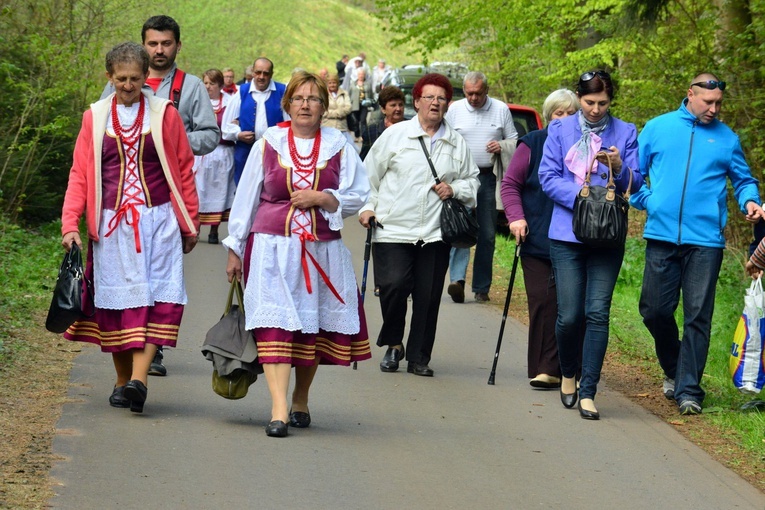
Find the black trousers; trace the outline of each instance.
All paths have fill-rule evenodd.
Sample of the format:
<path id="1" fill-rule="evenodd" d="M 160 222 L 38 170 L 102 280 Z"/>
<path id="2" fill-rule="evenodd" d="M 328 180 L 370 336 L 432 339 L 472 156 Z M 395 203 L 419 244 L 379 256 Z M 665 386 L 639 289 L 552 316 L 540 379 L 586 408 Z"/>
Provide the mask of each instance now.
<path id="1" fill-rule="evenodd" d="M 561 375 L 555 331 L 555 325 L 557 317 L 557 309 L 556 286 L 551 261 L 544 259 L 526 255 L 521 257 L 521 261 L 529 311 L 528 354 L 528 377 L 533 378 L 540 374 L 545 374 L 557 377 Z"/>
<path id="2" fill-rule="evenodd" d="M 383 322 L 377 341 L 378 346 L 390 346 L 403 344 L 408 296 L 412 296 L 412 314 L 409 334 L 406 346 L 406 359 L 411 362 L 429 364 L 435 339 L 437 322 L 446 271 L 448 267 L 450 246 L 440 241 L 426 244 L 396 243 L 374 243 L 373 248 L 374 274 L 375 282 L 380 288 L 380 300 Z"/>

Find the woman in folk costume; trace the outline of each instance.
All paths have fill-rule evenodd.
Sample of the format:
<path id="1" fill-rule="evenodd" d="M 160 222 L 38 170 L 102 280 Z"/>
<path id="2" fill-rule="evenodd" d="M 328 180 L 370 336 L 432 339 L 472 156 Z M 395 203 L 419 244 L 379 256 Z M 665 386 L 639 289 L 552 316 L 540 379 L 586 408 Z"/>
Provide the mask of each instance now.
<path id="1" fill-rule="evenodd" d="M 180 116 L 167 100 L 144 95 L 142 87 L 148 75 L 149 57 L 143 47 L 134 43 L 123 43 L 114 47 L 106 56 L 107 76 L 115 86 L 115 93 L 95 103 L 85 112 L 76 145 L 62 212 L 62 243 L 67 252 L 74 243 L 82 247 L 78 226 L 80 218 L 85 213 L 89 243 L 86 273 L 94 282 L 94 316 L 77 321 L 64 333 L 67 339 L 100 344 L 102 351 L 112 353 L 117 380 L 108 403 L 115 407 L 129 407 L 134 412 L 142 412 L 147 395 L 147 378 L 150 364 L 159 345 L 174 347 L 187 297 L 183 277 L 183 254 L 191 252 L 198 240 L 198 202 L 192 169 L 193 157 Z"/>
<path id="2" fill-rule="evenodd" d="M 205 225 L 210 225 L 208 244 L 219 244 L 218 227 L 221 222 L 228 220 L 229 212 L 233 200 L 236 187 L 233 180 L 234 162 L 234 142 L 221 139 L 219 143 L 212 153 L 201 156 L 195 156 L 195 163 L 194 168 L 196 185 L 199 198 L 200 224 Z M 218 126 L 220 127 L 224 111 L 232 96 L 223 92 L 224 81 L 222 72 L 216 69 L 212 69 L 205 71 L 202 77 L 206 89 L 209 95 Z"/>
<path id="3" fill-rule="evenodd" d="M 293 75 L 282 100 L 282 106 L 292 120 L 270 128 L 253 147 L 243 171 L 229 219 L 229 236 L 222 242 L 230 251 L 226 270 L 229 280 L 244 278 L 246 327 L 253 331 L 272 399 L 271 421 L 266 428 L 267 436 L 286 437 L 289 427 L 307 428 L 311 422 L 308 406 L 309 389 L 319 364 L 347 365 L 371 357 L 366 324 L 350 256 L 340 236 L 344 218 L 357 213 L 369 196 L 369 184 L 365 169 L 354 148 L 339 130 L 319 127 L 328 102 L 328 89 L 320 77 L 299 70 Z M 289 406 L 287 396 L 291 370 L 295 366 L 296 384 Z"/>

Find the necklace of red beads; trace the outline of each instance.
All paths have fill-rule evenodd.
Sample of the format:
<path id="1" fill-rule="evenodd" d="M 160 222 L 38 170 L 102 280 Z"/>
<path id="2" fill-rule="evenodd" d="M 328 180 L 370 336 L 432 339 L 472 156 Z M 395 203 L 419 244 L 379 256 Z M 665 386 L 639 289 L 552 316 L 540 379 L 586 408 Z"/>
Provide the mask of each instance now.
<path id="1" fill-rule="evenodd" d="M 302 173 L 310 173 L 314 171 L 317 165 L 321 140 L 321 130 L 319 129 L 314 140 L 313 148 L 308 156 L 303 156 L 298 153 L 292 128 L 290 127 L 288 131 L 288 148 L 296 171 Z"/>
<path id="2" fill-rule="evenodd" d="M 223 93 L 221 92 L 219 99 L 219 101 L 217 107 L 213 105 L 214 111 L 216 115 L 222 111 L 224 106 L 223 101 Z"/>
<path id="3" fill-rule="evenodd" d="M 112 116 L 112 126 L 116 136 L 121 140 L 123 146 L 130 147 L 134 146 L 141 134 L 145 112 L 145 103 L 143 97 L 140 98 L 140 103 L 138 113 L 135 121 L 131 126 L 124 130 L 123 129 L 118 116 L 116 96 L 112 100 L 111 110 Z"/>

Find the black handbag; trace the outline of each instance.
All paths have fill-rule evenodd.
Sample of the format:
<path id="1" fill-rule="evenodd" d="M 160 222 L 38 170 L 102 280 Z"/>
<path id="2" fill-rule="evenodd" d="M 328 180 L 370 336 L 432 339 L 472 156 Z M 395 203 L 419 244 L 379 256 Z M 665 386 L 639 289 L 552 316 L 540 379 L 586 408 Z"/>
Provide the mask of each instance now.
<path id="1" fill-rule="evenodd" d="M 609 175 L 606 186 L 591 185 L 591 172 L 587 172 L 584 184 L 576 198 L 574 206 L 572 224 L 574 234 L 579 241 L 590 246 L 606 248 L 616 248 L 624 246 L 626 239 L 628 224 L 629 196 L 632 183 L 632 170 L 628 168 L 629 176 L 629 183 L 626 193 L 622 195 L 616 191 L 610 159 L 608 159 Z M 597 154 L 607 154 L 602 151 Z M 598 163 L 596 158 L 594 165 Z"/>
<path id="2" fill-rule="evenodd" d="M 455 198 L 451 197 L 442 201 L 442 207 L 440 219 L 441 236 L 443 241 L 455 248 L 469 248 L 473 246 L 477 243 L 478 230 L 478 223 L 471 211 Z M 422 137 L 420 137 L 419 141 L 426 157 L 432 173 L 437 184 L 441 183 Z"/>
<path id="3" fill-rule="evenodd" d="M 72 243 L 71 249 L 64 257 L 60 267 L 56 284 L 46 320 L 46 330 L 56 333 L 63 333 L 76 321 L 84 316 L 82 298 L 83 291 L 87 292 L 92 299 L 93 293 L 92 284 L 85 276 L 83 268 L 81 251 L 76 243 Z M 94 313 L 88 315 L 93 317 Z"/>

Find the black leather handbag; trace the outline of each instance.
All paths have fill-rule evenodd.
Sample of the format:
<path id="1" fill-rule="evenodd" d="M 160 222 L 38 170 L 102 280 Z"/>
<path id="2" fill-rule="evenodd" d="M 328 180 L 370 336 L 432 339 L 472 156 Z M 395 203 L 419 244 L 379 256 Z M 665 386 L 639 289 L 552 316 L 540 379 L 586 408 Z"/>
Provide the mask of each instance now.
<path id="1" fill-rule="evenodd" d="M 577 239 L 582 243 L 596 247 L 613 248 L 624 246 L 626 239 L 628 224 L 629 196 L 632 183 L 632 170 L 628 168 L 629 176 L 629 183 L 626 193 L 622 195 L 616 191 L 611 163 L 608 159 L 609 175 L 606 186 L 591 185 L 591 172 L 587 173 L 584 184 L 576 198 L 574 206 L 572 223 L 573 231 Z M 601 151 L 597 154 L 607 154 Z M 594 165 L 598 163 L 596 158 Z"/>
<path id="2" fill-rule="evenodd" d="M 469 248 L 473 246 L 477 243 L 478 230 L 478 223 L 472 212 L 455 198 L 451 197 L 442 201 L 442 207 L 440 219 L 441 237 L 444 242 L 456 248 Z M 432 173 L 437 185 L 441 182 L 435 169 L 422 137 L 419 140 L 426 157 Z"/>
<path id="3" fill-rule="evenodd" d="M 63 333 L 76 321 L 84 316 L 82 298 L 83 292 L 87 292 L 92 297 L 92 284 L 85 276 L 83 268 L 81 250 L 74 242 L 69 252 L 65 254 L 60 268 L 56 284 L 46 320 L 46 330 L 56 333 Z"/>

